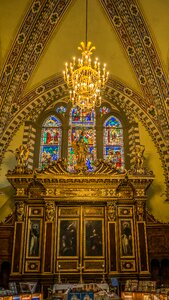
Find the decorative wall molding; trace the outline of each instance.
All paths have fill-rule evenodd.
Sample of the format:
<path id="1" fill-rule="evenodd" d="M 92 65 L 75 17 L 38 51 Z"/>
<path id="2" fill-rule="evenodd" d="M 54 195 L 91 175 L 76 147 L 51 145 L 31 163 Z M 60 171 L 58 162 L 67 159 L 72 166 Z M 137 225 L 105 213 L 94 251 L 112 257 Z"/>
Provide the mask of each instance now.
<path id="1" fill-rule="evenodd" d="M 138 81 L 143 92 L 144 98 L 144 104 L 148 106 L 149 113 L 157 119 L 159 130 L 166 140 L 169 140 L 169 134 L 168 125 L 169 117 L 167 103 L 169 88 L 166 74 L 165 74 L 152 38 L 144 19 L 138 4 L 135 0 L 99 0 L 105 10 L 113 28 L 116 32 L 127 55 L 136 75 Z"/>

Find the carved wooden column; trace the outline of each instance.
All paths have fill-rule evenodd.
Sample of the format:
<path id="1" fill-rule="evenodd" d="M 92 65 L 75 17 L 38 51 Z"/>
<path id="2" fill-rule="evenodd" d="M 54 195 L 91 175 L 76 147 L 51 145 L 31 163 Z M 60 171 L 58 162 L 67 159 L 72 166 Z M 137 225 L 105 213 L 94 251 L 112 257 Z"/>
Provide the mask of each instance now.
<path id="1" fill-rule="evenodd" d="M 24 234 L 25 222 L 24 224 L 25 207 L 24 200 L 25 202 L 24 193 L 24 188 L 20 189 L 17 189 L 17 194 L 15 203 L 16 207 L 16 220 L 14 228 L 14 238 L 12 256 L 12 262 L 11 271 L 12 275 L 17 274 L 21 274 L 22 272 L 22 264 L 23 254 L 24 238 Z"/>
<path id="2" fill-rule="evenodd" d="M 139 269 L 139 273 L 143 275 L 149 273 L 148 251 L 147 242 L 146 224 L 145 219 L 145 205 L 146 201 L 145 190 L 144 188 L 140 189 L 140 187 L 138 188 L 136 188 L 136 198 L 135 196 L 136 204 L 136 219 L 138 235 L 138 255 Z"/>
<path id="3" fill-rule="evenodd" d="M 107 202 L 107 208 L 108 226 L 108 249 L 109 265 L 108 267 L 109 273 L 117 273 L 118 269 L 117 260 L 117 227 L 116 223 L 117 209 L 116 204 L 117 206 L 117 201 L 115 200 L 113 201 L 111 201 Z"/>
<path id="4" fill-rule="evenodd" d="M 56 214 L 55 203 L 53 200 L 47 199 L 45 201 L 45 217 L 44 236 L 44 244 L 43 259 L 43 263 L 42 272 L 45 273 L 51 273 L 53 272 L 55 268 L 53 268 L 54 264 L 53 258 L 54 240 L 54 225 Z"/>

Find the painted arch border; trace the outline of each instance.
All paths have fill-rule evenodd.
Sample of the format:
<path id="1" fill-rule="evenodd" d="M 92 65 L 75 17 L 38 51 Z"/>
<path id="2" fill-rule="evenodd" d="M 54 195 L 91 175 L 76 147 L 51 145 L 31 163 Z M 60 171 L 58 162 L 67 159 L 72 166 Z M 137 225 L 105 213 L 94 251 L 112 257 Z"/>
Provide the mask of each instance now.
<path id="1" fill-rule="evenodd" d="M 130 121 L 133 117 L 131 116 L 136 115 L 146 129 L 150 135 L 160 155 L 160 157 L 164 171 L 165 178 L 167 185 L 168 177 L 168 173 L 169 165 L 167 152 L 166 150 L 167 146 L 164 140 L 157 127 L 156 123 L 156 119 L 151 116 L 150 115 L 146 106 L 143 107 L 144 98 L 142 97 L 130 88 L 123 83 L 115 79 L 110 78 L 104 90 L 103 98 L 107 101 L 122 109 Z M 39 116 L 42 111 L 46 109 L 46 107 L 54 102 L 58 102 L 62 101 L 68 103 L 68 90 L 66 85 L 61 74 L 57 74 L 54 78 L 50 79 L 42 84 L 36 87 L 28 93 L 22 98 L 22 105 L 20 111 L 16 112 L 13 118 L 4 131 L 1 140 L 1 147 L 2 151 L 0 157 L 0 163 L 1 163 L 5 152 L 11 140 L 11 138 L 17 131 L 20 125 L 24 122 L 28 120 L 34 115 Z"/>

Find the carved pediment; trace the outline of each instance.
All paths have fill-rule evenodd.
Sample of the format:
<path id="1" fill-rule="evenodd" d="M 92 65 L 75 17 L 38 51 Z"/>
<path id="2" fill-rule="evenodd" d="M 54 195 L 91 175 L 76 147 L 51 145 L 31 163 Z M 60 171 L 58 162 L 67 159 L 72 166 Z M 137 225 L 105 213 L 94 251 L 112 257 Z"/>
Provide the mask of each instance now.
<path id="1" fill-rule="evenodd" d="M 120 172 L 115 168 L 114 167 L 113 163 L 109 161 L 101 159 L 97 160 L 94 164 L 95 166 L 95 170 L 93 171 L 86 170 L 86 168 L 78 169 L 73 172 L 69 172 L 67 169 L 67 160 L 65 159 L 58 159 L 58 160 L 47 166 L 42 170 L 36 172 L 39 174 L 46 174 L 44 175 L 50 174 L 59 175 L 63 174 L 67 174 L 74 175 L 72 174 L 81 175 L 86 175 L 91 176 L 95 174 L 101 174 L 99 175 L 106 174 L 120 174 Z"/>
<path id="2" fill-rule="evenodd" d="M 68 170 L 67 169 L 67 160 L 65 159 L 59 159 L 56 161 L 51 164 L 50 164 L 43 169 L 39 171 L 38 171 L 35 173 L 42 174 L 46 174 L 44 175 L 53 174 L 57 175 L 65 174 L 69 174 Z"/>

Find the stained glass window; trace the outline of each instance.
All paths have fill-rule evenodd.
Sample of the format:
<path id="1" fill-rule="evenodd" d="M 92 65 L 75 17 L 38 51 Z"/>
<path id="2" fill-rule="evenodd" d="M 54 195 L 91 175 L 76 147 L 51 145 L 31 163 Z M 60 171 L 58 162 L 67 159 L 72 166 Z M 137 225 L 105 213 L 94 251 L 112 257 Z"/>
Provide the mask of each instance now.
<path id="1" fill-rule="evenodd" d="M 77 156 L 73 148 L 73 144 L 76 140 L 78 142 L 82 140 L 83 140 L 85 144 L 86 144 L 88 149 L 88 153 L 86 159 L 86 165 L 88 170 L 90 171 L 94 170 L 94 161 L 96 158 L 96 143 L 95 122 L 95 114 L 94 110 L 92 110 L 82 109 L 78 107 L 75 107 L 71 109 L 70 114 L 69 127 L 68 148 L 68 169 L 71 173 L 75 170 L 76 166 Z"/>
<path id="2" fill-rule="evenodd" d="M 56 112 L 64 116 L 65 116 L 66 110 L 67 110 L 66 107 L 62 106 L 60 106 L 56 108 Z"/>
<path id="3" fill-rule="evenodd" d="M 109 160 L 113 163 L 116 168 L 122 171 L 124 168 L 124 153 L 123 134 L 123 129 L 121 123 L 116 117 L 112 116 L 105 121 L 104 126 L 104 158 Z"/>
<path id="4" fill-rule="evenodd" d="M 102 106 L 101 108 L 100 106 L 100 110 L 101 116 L 102 116 L 110 112 L 110 108 L 106 107 L 107 106 Z"/>
<path id="5" fill-rule="evenodd" d="M 61 155 L 61 135 L 62 137 L 61 123 L 54 115 L 48 117 L 45 121 L 42 126 L 41 140 L 40 153 L 40 167 L 43 168 L 48 164 L 58 159 Z"/>

